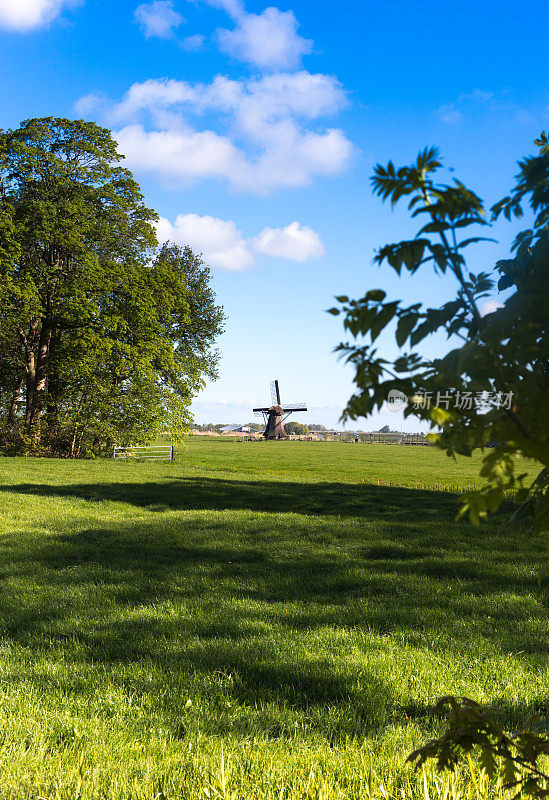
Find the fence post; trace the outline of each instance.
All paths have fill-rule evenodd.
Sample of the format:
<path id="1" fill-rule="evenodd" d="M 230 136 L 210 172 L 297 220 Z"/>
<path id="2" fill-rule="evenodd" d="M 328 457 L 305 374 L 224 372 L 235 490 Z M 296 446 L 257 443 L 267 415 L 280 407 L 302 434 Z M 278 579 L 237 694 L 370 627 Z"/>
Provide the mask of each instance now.
<path id="1" fill-rule="evenodd" d="M 175 459 L 174 445 L 172 443 L 171 450 L 171 461 L 173 462 Z"/>

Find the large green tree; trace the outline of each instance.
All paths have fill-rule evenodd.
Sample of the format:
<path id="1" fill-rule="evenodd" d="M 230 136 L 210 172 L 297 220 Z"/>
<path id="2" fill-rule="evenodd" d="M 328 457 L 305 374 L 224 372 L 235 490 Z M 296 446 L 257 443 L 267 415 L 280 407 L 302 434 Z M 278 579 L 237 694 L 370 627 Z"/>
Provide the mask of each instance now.
<path id="1" fill-rule="evenodd" d="M 464 508 L 475 522 L 500 505 L 507 490 L 514 489 L 522 502 L 515 517 L 529 529 L 547 529 L 549 521 L 549 425 L 546 411 L 549 388 L 549 143 L 544 133 L 537 141 L 538 153 L 520 161 L 516 184 L 510 194 L 492 207 L 492 217 L 521 217 L 526 207 L 533 224 L 516 237 L 510 258 L 499 261 L 492 270 L 475 274 L 467 268 L 466 253 L 484 239 L 482 231 L 489 222 L 481 199 L 461 182 L 437 183 L 433 177 L 442 166 L 435 148 L 422 151 L 413 165 L 397 169 L 391 161 L 387 166 L 377 165 L 372 180 L 374 192 L 394 205 L 406 198 L 411 215 L 423 222 L 415 238 L 385 245 L 376 253 L 375 262 L 388 265 L 399 274 L 404 270 L 412 274 L 427 269 L 454 277 L 457 293 L 439 308 L 427 308 L 419 301 L 406 306 L 399 300 L 387 300 L 383 289 L 371 289 L 361 299 L 337 298 L 343 307 L 331 309 L 334 314 L 344 313 L 344 326 L 356 341 L 343 343 L 337 349 L 355 369 L 356 390 L 342 415 L 348 420 L 369 415 L 385 403 L 392 392 L 405 401 L 404 413 L 429 421 L 435 430 L 430 439 L 450 455 L 471 453 L 476 449 L 484 449 L 482 474 L 486 482 L 482 490 L 469 494 Z M 374 345 L 381 332 L 391 325 L 401 354 L 391 360 L 380 355 Z M 443 357 L 429 358 L 421 352 L 430 335 L 446 332 L 451 347 Z M 480 304 L 495 284 L 508 294 L 502 307 L 483 317 Z M 532 485 L 524 486 L 523 456 L 539 464 L 539 473 Z"/>
<path id="2" fill-rule="evenodd" d="M 0 220 L 0 270 L 1 320 L 0 389 L 7 435 L 24 447 L 53 449 L 77 455 L 91 438 L 95 450 L 111 440 L 145 440 L 167 427 L 177 435 L 189 425 L 188 405 L 206 376 L 215 377 L 217 356 L 213 344 L 222 327 L 223 313 L 215 304 L 207 270 L 189 248 L 157 247 L 154 228 L 157 215 L 145 206 L 139 187 L 129 171 L 120 166 L 121 157 L 109 131 L 92 123 L 52 118 L 25 121 L 17 130 L 0 132 L 0 186 L 2 205 Z M 24 408 L 19 420 L 15 409 L 24 404 Z"/>

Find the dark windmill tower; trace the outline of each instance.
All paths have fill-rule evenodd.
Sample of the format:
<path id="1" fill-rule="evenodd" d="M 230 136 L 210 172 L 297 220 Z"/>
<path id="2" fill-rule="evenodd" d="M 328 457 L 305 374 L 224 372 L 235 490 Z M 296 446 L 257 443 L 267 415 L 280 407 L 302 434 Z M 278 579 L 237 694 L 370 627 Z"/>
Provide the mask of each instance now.
<path id="1" fill-rule="evenodd" d="M 263 434 L 265 439 L 272 440 L 280 439 L 286 437 L 284 426 L 284 422 L 291 413 L 301 411 L 307 411 L 306 403 L 286 404 L 282 405 L 280 395 L 278 380 L 271 381 L 271 397 L 272 405 L 269 407 L 261 407 L 252 409 L 256 415 L 262 414 L 265 421 L 265 430 Z"/>

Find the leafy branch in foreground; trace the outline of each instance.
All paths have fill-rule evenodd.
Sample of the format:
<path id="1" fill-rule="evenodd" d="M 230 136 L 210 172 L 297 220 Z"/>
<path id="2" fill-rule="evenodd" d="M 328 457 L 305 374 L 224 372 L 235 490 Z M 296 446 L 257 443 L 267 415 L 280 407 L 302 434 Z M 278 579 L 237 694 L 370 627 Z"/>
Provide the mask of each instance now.
<path id="1" fill-rule="evenodd" d="M 516 797 L 525 796 L 537 798 L 549 798 L 549 774 L 540 766 L 540 760 L 549 755 L 549 736 L 524 729 L 512 734 L 506 733 L 499 725 L 490 719 L 480 705 L 465 697 L 457 699 L 453 696 L 445 696 L 436 704 L 435 713 L 446 713 L 446 731 L 438 738 L 430 741 L 410 754 L 407 760 L 415 763 L 416 768 L 420 768 L 428 759 L 435 759 L 438 771 L 455 769 L 463 753 L 469 757 L 472 752 L 478 752 L 481 767 L 490 779 L 500 778 L 503 788 L 518 790 Z"/>
<path id="2" fill-rule="evenodd" d="M 400 300 L 387 299 L 383 289 L 371 289 L 358 301 L 339 295 L 340 307 L 330 309 L 330 314 L 344 314 L 344 328 L 356 341 L 341 343 L 336 349 L 354 368 L 356 389 L 341 418 L 348 421 L 371 414 L 385 403 L 391 390 L 401 392 L 408 401 L 403 413 L 431 423 L 430 440 L 451 455 L 469 455 L 478 448 L 485 450 L 481 475 L 485 480 L 484 488 L 466 495 L 463 510 L 475 523 L 500 506 L 507 490 L 513 490 L 520 505 L 512 521 L 530 531 L 548 530 L 549 522 L 549 423 L 545 410 L 549 393 L 549 146 L 545 133 L 536 142 L 539 154 L 521 160 L 516 185 L 510 195 L 492 207 L 492 219 L 521 217 L 527 204 L 534 216 L 533 226 L 516 236 L 511 258 L 499 261 L 490 272 L 473 273 L 468 268 L 465 256 L 469 248 L 490 239 L 481 234 L 489 222 L 481 199 L 457 179 L 452 184 L 436 183 L 433 175 L 442 167 L 437 149 L 431 148 L 420 152 L 414 165 L 397 169 L 393 163 L 376 166 L 372 181 L 375 194 L 395 205 L 406 197 L 411 217 L 421 219 L 422 225 L 414 238 L 382 246 L 373 260 L 380 265 L 387 264 L 400 275 L 404 269 L 412 275 L 427 267 L 454 278 L 457 293 L 438 308 L 425 307 L 420 301 L 405 306 Z M 420 350 L 430 337 L 445 332 L 452 348 L 441 358 L 427 358 Z M 400 352 L 392 361 L 381 356 L 373 345 L 384 330 L 392 329 Z M 485 316 L 480 308 L 497 283 L 498 290 L 511 292 L 503 305 Z M 521 456 L 540 464 L 538 478 L 528 487 L 520 467 Z"/>

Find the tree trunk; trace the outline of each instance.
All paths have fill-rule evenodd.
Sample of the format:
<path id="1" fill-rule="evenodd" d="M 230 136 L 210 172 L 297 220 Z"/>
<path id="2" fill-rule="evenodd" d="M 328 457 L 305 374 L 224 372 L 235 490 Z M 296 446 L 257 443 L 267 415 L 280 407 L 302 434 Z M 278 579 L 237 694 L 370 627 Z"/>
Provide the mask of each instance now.
<path id="1" fill-rule="evenodd" d="M 76 445 L 77 439 L 78 427 L 76 424 L 75 426 L 71 442 L 70 453 L 70 457 L 73 458 L 75 454 Z"/>
<path id="2" fill-rule="evenodd" d="M 47 369 L 49 358 L 49 351 L 53 328 L 51 320 L 44 319 L 41 327 L 38 345 L 38 350 L 34 372 L 34 377 L 30 412 L 27 424 L 29 434 L 32 430 L 34 442 L 39 445 L 41 435 L 41 421 L 43 409 L 43 399 L 46 387 Z"/>
<path id="3" fill-rule="evenodd" d="M 25 399 L 26 403 L 25 412 L 25 424 L 28 430 L 30 426 L 32 417 L 34 401 L 36 378 L 35 357 L 34 346 L 38 321 L 37 319 L 30 324 L 28 334 L 21 334 L 25 350 L 26 372 L 25 380 L 26 386 L 26 394 Z"/>
<path id="4" fill-rule="evenodd" d="M 79 434 L 77 438 L 77 444 L 74 457 L 79 458 L 81 454 L 83 440 L 85 433 L 85 429 L 83 429 Z"/>
<path id="5" fill-rule="evenodd" d="M 7 424 L 11 429 L 15 424 L 17 415 L 18 403 L 20 399 L 23 387 L 24 381 L 24 376 L 22 376 L 18 382 L 15 388 L 9 405 L 7 417 Z"/>
<path id="6" fill-rule="evenodd" d="M 47 380 L 47 389 L 48 395 L 47 400 L 46 413 L 47 435 L 49 439 L 56 439 L 59 433 L 59 407 L 58 403 L 59 393 L 59 377 L 55 362 L 54 352 L 56 348 L 57 338 L 52 335 L 50 344 L 49 355 L 49 374 Z"/>

